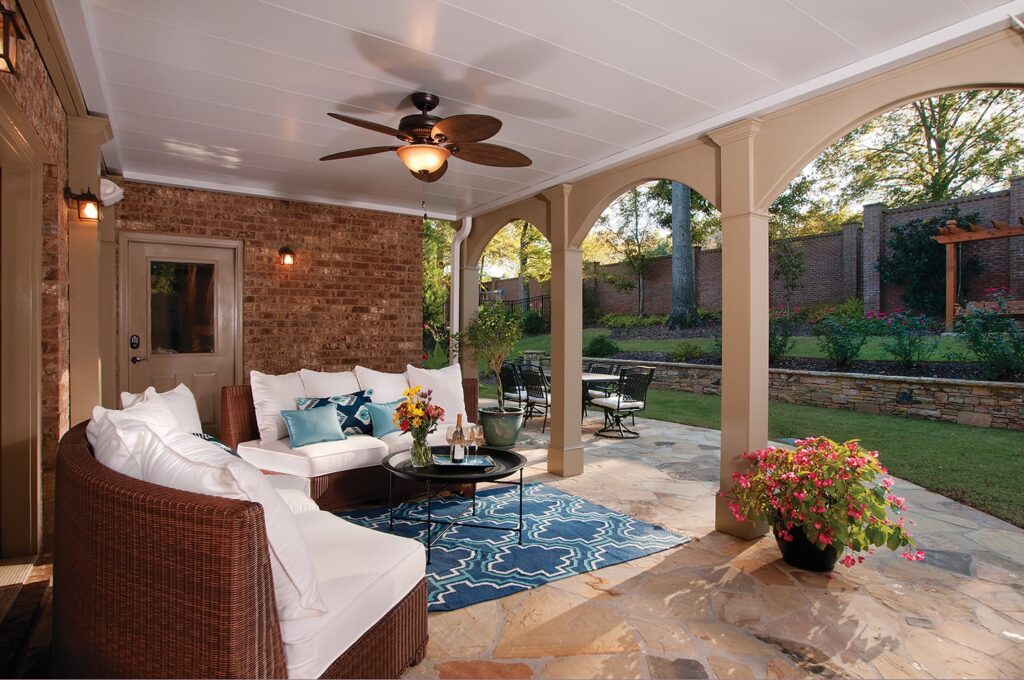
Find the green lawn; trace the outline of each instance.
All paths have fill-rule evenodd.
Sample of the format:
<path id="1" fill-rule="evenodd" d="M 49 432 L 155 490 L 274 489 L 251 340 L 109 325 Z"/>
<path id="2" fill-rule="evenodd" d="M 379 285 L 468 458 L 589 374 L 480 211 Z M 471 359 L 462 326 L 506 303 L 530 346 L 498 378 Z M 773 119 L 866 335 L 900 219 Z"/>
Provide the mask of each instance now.
<path id="1" fill-rule="evenodd" d="M 771 401 L 769 409 L 769 436 L 774 439 L 823 435 L 839 441 L 859 438 L 867 448 L 880 451 L 880 458 L 893 474 L 1024 528 L 1024 432 L 979 428 L 942 422 L 828 409 Z M 720 397 L 663 390 L 650 390 L 644 417 L 716 429 L 720 428 Z M 493 387 L 481 385 L 482 396 L 493 396 Z"/>
<path id="2" fill-rule="evenodd" d="M 615 340 L 623 351 L 645 351 L 668 352 L 681 340 L 650 339 Z M 799 336 L 794 338 L 795 342 L 793 350 L 787 355 L 797 357 L 824 358 L 816 338 L 808 336 Z M 947 360 L 949 354 L 965 351 L 961 342 L 957 337 L 945 336 L 940 338 L 939 344 L 931 359 L 936 361 Z M 870 337 L 864 346 L 859 358 L 866 360 L 892 359 L 882 348 L 882 337 Z M 517 345 L 517 352 L 528 350 L 550 351 L 550 335 L 537 335 L 523 338 Z M 583 330 L 583 346 L 597 335 L 607 335 L 609 330 L 601 328 L 587 328 Z M 711 338 L 699 338 L 689 340 L 710 351 L 714 342 Z"/>

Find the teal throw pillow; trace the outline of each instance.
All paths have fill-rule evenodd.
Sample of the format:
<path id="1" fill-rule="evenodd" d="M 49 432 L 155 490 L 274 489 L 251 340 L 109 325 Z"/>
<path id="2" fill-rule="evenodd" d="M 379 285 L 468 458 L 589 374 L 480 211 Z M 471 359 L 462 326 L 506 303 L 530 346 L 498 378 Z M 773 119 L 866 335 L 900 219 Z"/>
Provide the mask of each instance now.
<path id="1" fill-rule="evenodd" d="M 314 443 L 343 440 L 347 438 L 342 430 L 338 420 L 336 408 L 332 405 L 300 410 L 289 410 L 281 411 L 281 415 L 285 422 L 289 434 L 291 447 L 295 448 Z"/>
<path id="2" fill-rule="evenodd" d="M 400 430 L 393 420 L 393 416 L 398 406 L 406 400 L 404 398 L 389 402 L 376 404 L 367 402 L 366 407 L 369 412 L 372 423 L 372 432 L 373 436 L 378 438 Z"/>

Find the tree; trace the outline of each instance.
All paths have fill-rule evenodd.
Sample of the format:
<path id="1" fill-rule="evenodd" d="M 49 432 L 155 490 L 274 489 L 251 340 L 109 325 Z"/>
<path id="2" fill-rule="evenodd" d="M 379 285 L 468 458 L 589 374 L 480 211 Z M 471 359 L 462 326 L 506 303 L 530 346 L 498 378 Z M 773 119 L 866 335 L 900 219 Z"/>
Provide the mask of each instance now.
<path id="1" fill-rule="evenodd" d="M 671 182 L 672 212 L 671 226 L 672 236 L 672 286 L 671 307 L 668 323 L 670 330 L 692 326 L 697 320 L 697 308 L 695 276 L 691 234 L 691 191 L 689 187 L 677 182 Z"/>
<path id="2" fill-rule="evenodd" d="M 772 247 L 775 263 L 773 274 L 774 278 L 782 283 L 784 291 L 784 299 L 786 311 L 790 311 L 794 294 L 800 288 L 806 269 L 805 252 L 801 244 L 796 243 L 788 234 L 772 242 Z"/>
<path id="3" fill-rule="evenodd" d="M 450 280 L 450 262 L 452 242 L 454 237 L 454 230 L 449 222 L 427 219 L 423 223 L 423 320 L 425 324 L 445 325 Z"/>
<path id="4" fill-rule="evenodd" d="M 597 221 L 595 228 L 620 260 L 625 263 L 633 278 L 633 286 L 637 292 L 637 314 L 643 314 L 644 282 L 650 259 L 660 253 L 667 253 L 668 239 L 654 211 L 655 201 L 651 194 L 651 182 L 629 190 L 613 202 Z"/>
<path id="5" fill-rule="evenodd" d="M 834 206 L 839 208 L 868 201 L 877 201 L 898 207 L 920 202 L 942 200 L 995 188 L 1024 169 L 1024 91 L 996 89 L 950 93 L 922 99 L 879 116 L 841 138 L 820 155 L 811 170 L 820 177 L 822 192 L 834 194 Z"/>
<path id="6" fill-rule="evenodd" d="M 504 227 L 494 236 L 487 246 L 481 259 L 481 271 L 485 262 L 492 271 L 500 271 L 502 276 L 520 279 L 521 299 L 524 311 L 528 304 L 530 279 L 544 282 L 550 278 L 551 258 L 550 244 L 534 226 L 524 220 L 515 220 Z"/>

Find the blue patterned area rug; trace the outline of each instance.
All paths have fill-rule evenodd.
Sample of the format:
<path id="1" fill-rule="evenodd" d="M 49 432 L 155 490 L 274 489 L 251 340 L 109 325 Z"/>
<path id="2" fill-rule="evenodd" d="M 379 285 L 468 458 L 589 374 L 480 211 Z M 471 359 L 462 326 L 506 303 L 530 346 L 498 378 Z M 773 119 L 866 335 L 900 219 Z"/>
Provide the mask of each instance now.
<path id="1" fill-rule="evenodd" d="M 496 531 L 466 527 L 454 527 L 432 547 L 432 562 L 426 567 L 429 578 L 429 611 L 447 611 L 506 596 L 554 581 L 645 556 L 687 543 L 689 538 L 542 484 L 536 483 L 524 486 L 524 524 L 523 543 L 519 546 L 515 531 Z M 484 524 L 517 525 L 519 495 L 516 486 L 490 488 L 477 494 L 477 513 L 475 518 L 467 514 L 461 519 Z M 336 513 L 342 518 L 381 531 L 388 532 L 388 511 L 386 507 Z M 439 517 L 450 517 L 459 513 L 471 501 L 459 497 L 432 502 L 432 512 Z M 422 541 L 425 530 L 424 522 L 395 521 L 395 533 Z M 396 509 L 396 514 L 426 516 L 425 501 L 405 503 Z"/>

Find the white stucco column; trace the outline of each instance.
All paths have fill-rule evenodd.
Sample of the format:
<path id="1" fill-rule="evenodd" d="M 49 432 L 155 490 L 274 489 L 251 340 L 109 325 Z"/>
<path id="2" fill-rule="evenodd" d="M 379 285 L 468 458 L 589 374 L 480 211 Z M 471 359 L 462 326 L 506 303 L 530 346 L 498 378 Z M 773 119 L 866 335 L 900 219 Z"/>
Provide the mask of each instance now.
<path id="1" fill-rule="evenodd" d="M 453 326 L 452 331 L 465 332 L 469 324 L 476 318 L 479 305 L 479 271 L 478 262 L 469 262 L 467 255 L 467 242 L 463 241 L 460 245 L 461 253 L 458 271 L 453 273 L 453 277 L 458 276 L 458 328 Z M 477 378 L 479 369 L 476 363 L 469 360 L 460 353 L 460 362 L 464 378 Z"/>
<path id="2" fill-rule="evenodd" d="M 549 220 L 551 248 L 551 381 L 550 442 L 548 452 L 548 471 L 561 476 L 571 476 L 583 473 L 584 459 L 581 424 L 582 410 L 581 394 L 582 350 L 582 249 L 572 246 L 568 215 L 570 185 L 563 184 L 544 193 L 545 198 L 549 201 L 550 215 Z"/>
<path id="3" fill-rule="evenodd" d="M 768 432 L 768 369 L 769 261 L 768 213 L 754 209 L 754 139 L 761 125 L 757 119 L 737 123 L 711 133 L 710 137 L 720 148 L 722 231 L 723 350 L 722 365 L 722 416 L 720 490 L 729 490 L 733 484 L 731 474 L 748 468 L 741 454 L 766 447 Z M 721 497 L 716 497 L 716 529 L 741 538 L 752 538 L 764 534 L 766 527 L 736 520 Z"/>

